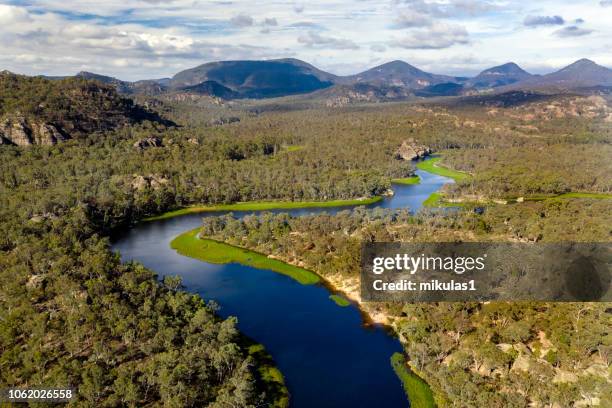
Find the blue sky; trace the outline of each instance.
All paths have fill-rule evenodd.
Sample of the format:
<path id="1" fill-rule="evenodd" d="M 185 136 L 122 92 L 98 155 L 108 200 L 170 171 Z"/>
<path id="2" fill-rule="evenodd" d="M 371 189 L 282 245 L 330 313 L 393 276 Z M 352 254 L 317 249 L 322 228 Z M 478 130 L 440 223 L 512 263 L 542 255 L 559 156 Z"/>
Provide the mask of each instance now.
<path id="1" fill-rule="evenodd" d="M 580 58 L 588 58 L 612 68 L 612 0 L 575 1 L 545 0 L 536 2 L 501 0 L 310 0 L 306 1 L 280 0 L 237 1 L 193 0 L 117 0 L 95 1 L 46 0 L 12 1 L 0 0 L 0 41 L 4 47 L 0 56 L 0 68 L 27 74 L 67 75 L 86 70 L 130 80 L 171 76 L 181 70 L 214 60 L 296 57 L 336 74 L 351 74 L 391 60 L 400 59 L 431 72 L 458 75 L 472 75 L 491 66 L 513 61 L 531 72 L 544 73 L 560 68 Z"/>

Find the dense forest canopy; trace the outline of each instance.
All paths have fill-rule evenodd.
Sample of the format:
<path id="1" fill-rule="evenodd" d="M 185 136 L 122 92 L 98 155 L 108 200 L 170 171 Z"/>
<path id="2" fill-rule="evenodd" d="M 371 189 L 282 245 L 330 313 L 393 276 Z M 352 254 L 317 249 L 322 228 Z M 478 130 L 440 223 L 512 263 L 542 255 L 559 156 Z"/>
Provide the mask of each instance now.
<path id="1" fill-rule="evenodd" d="M 180 126 L 161 126 L 155 118 L 111 128 L 83 127 L 82 123 L 100 124 L 104 110 L 141 109 L 98 84 L 82 80 L 52 81 L 36 78 L 26 83 L 3 73 L 0 100 L 1 115 L 20 113 L 34 120 L 73 122 L 83 130 L 81 137 L 51 146 L 0 147 L 0 386 L 67 383 L 79 388 L 80 403 L 87 406 L 148 405 L 188 406 L 202 403 L 214 406 L 256 406 L 270 399 L 233 319 L 219 320 L 213 305 L 182 291 L 178 279 L 158 280 L 154 273 L 135 263 L 124 264 L 109 250 L 108 235 L 149 215 L 191 204 L 265 200 L 321 200 L 378 196 L 391 187 L 391 179 L 413 175 L 414 163 L 395 159 L 394 153 L 402 142 L 411 137 L 443 154 L 444 164 L 473 175 L 446 190 L 448 197 L 473 199 L 571 192 L 610 192 L 610 131 L 607 101 L 569 96 L 512 108 L 460 107 L 432 104 L 388 104 L 322 109 L 318 105 L 293 107 L 289 98 L 279 110 L 278 101 L 227 104 L 214 100 L 142 100 Z M 394 330 L 406 340 L 408 356 L 440 395 L 459 404 L 525 406 L 525 395 L 544 404 L 572 402 L 587 396 L 605 397 L 608 385 L 599 372 L 562 385 L 550 381 L 558 371 L 587 370 L 595 361 L 609 363 L 609 314 L 602 305 L 503 304 L 498 307 L 472 304 L 433 304 L 429 305 L 374 305 L 392 317 Z M 609 200 L 551 200 L 489 208 L 481 218 L 467 209 L 452 215 L 369 212 L 358 211 L 303 219 L 267 215 L 263 223 L 258 217 L 210 219 L 204 227 L 205 235 L 293 260 L 297 257 L 325 277 L 336 273 L 354 284 L 359 244 L 363 239 L 388 240 L 610 240 Z M 539 342 L 545 352 L 529 374 L 508 370 L 521 352 L 499 352 L 499 344 Z M 516 390 L 499 396 L 500 388 Z M 491 368 L 480 372 L 474 366 Z"/>

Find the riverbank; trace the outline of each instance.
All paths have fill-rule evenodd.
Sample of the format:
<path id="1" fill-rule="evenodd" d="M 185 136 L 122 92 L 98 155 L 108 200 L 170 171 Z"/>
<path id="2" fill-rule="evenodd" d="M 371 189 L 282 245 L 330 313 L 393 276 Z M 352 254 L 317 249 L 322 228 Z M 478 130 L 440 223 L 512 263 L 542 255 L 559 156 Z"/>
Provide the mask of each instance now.
<path id="1" fill-rule="evenodd" d="M 420 178 L 417 174 L 413 176 L 405 178 L 395 178 L 391 180 L 392 185 L 393 184 L 408 185 L 412 185 L 419 184 L 420 182 Z"/>
<path id="2" fill-rule="evenodd" d="M 295 202 L 289 201 L 262 201 L 244 202 L 229 204 L 208 205 L 187 207 L 167 212 L 156 216 L 146 218 L 142 221 L 148 222 L 162 220 L 189 214 L 204 212 L 231 211 L 260 211 L 280 209 L 321 208 L 366 205 L 372 204 L 383 200 L 381 196 L 367 198 L 346 200 L 314 201 L 299 201 Z"/>
<path id="3" fill-rule="evenodd" d="M 333 293 L 328 297 L 340 307 L 349 307 L 353 301 L 362 315 L 366 324 L 378 324 L 386 327 L 395 334 L 395 329 L 384 312 L 377 309 L 374 304 L 362 302 L 359 287 L 359 283 L 357 279 L 348 280 L 344 277 L 335 275 L 323 277 L 313 272 L 281 260 L 271 258 L 263 254 L 243 248 L 210 239 L 198 237 L 198 228 L 179 235 L 169 245 L 180 254 L 206 262 L 218 264 L 233 263 L 238 263 L 260 269 L 267 269 L 288 276 L 305 285 L 317 283 L 322 283 Z M 415 407 L 420 407 L 416 401 L 429 401 L 432 392 L 427 383 L 407 367 L 399 368 L 396 356 L 391 363 L 406 392 L 410 397 Z M 283 384 L 282 375 L 273 364 L 267 364 L 262 369 L 261 375 L 268 379 L 272 384 L 276 383 Z M 282 407 L 285 400 L 282 386 L 279 390 L 279 395 Z M 422 405 L 427 408 L 434 405 Z M 405 362 L 404 356 L 399 354 L 402 358 Z"/>
<path id="4" fill-rule="evenodd" d="M 433 394 L 427 383 L 410 369 L 406 361 L 405 356 L 401 353 L 394 353 L 390 360 L 393 369 L 402 382 L 405 391 L 410 401 L 411 407 L 418 408 L 435 408 L 436 406 Z"/>
<path id="5" fill-rule="evenodd" d="M 244 345 L 247 350 L 249 355 L 255 360 L 257 368 L 257 378 L 260 388 L 265 391 L 271 408 L 285 408 L 289 407 L 290 395 L 283 375 L 276 365 L 271 355 L 266 351 L 264 346 L 249 339 L 245 339 Z"/>
<path id="6" fill-rule="evenodd" d="M 451 178 L 457 182 L 469 179 L 472 176 L 467 173 L 462 172 L 454 170 L 444 167 L 440 165 L 441 157 L 432 157 L 431 159 L 420 161 L 417 163 L 416 167 L 421 170 L 426 171 L 438 175 Z"/>
<path id="7" fill-rule="evenodd" d="M 318 283 L 320 280 L 319 276 L 313 272 L 307 270 L 275 259 L 270 258 L 265 255 L 243 248 L 210 239 L 202 238 L 198 237 L 199 228 L 181 234 L 171 241 L 170 246 L 180 254 L 206 262 L 218 264 L 238 263 L 259 269 L 267 269 L 290 277 L 302 284 L 307 285 Z"/>

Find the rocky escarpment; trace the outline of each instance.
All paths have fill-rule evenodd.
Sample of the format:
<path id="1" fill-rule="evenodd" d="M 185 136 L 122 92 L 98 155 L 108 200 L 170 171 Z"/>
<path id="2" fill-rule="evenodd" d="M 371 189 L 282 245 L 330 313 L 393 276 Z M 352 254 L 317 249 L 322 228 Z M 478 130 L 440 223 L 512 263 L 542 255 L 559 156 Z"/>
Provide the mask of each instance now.
<path id="1" fill-rule="evenodd" d="M 54 145 L 69 138 L 66 134 L 53 124 L 42 122 L 31 122 L 25 118 L 20 116 L 7 118 L 0 122 L 0 144 L 13 144 L 19 146 L 27 146 L 35 144 L 42 145 Z"/>
<path id="2" fill-rule="evenodd" d="M 406 160 L 408 161 L 421 159 L 432 154 L 433 150 L 429 146 L 423 145 L 418 144 L 415 140 L 411 138 L 404 141 L 395 153 L 396 159 L 401 160 Z"/>
<path id="3" fill-rule="evenodd" d="M 20 146 L 39 145 L 52 145 L 65 140 L 147 121 L 156 125 L 166 126 L 174 124 L 163 119 L 157 114 L 135 103 L 130 99 L 120 96 L 112 86 L 80 78 L 72 78 L 61 80 L 49 80 L 44 78 L 17 75 L 4 71 L 0 73 L 0 144 L 11 144 Z"/>

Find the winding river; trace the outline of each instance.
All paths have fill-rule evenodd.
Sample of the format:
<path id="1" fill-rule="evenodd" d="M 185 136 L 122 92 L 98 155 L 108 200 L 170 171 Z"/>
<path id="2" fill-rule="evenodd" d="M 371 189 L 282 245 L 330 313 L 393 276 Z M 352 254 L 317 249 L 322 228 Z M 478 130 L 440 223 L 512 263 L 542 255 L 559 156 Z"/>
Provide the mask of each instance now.
<path id="1" fill-rule="evenodd" d="M 238 316 L 238 327 L 244 333 L 264 345 L 283 374 L 290 393 L 292 407 L 405 407 L 409 405 L 399 379 L 392 370 L 389 359 L 394 352 L 403 351 L 400 342 L 379 326 L 364 326 L 361 314 L 356 306 L 340 307 L 329 298 L 330 292 L 323 285 L 302 285 L 286 276 L 237 264 L 215 265 L 182 256 L 170 248 L 169 243 L 175 236 L 201 225 L 202 217 L 216 213 L 200 213 L 147 223 L 142 223 L 127 231 L 114 242 L 113 249 L 120 251 L 123 261 L 136 260 L 161 275 L 181 275 L 186 290 L 200 294 L 205 299 L 214 299 L 221 307 L 220 316 Z M 417 170 L 422 182 L 417 185 L 394 185 L 395 195 L 368 207 L 420 209 L 424 200 L 444 184 L 453 183 L 452 179 Z M 295 215 L 301 215 L 325 212 L 334 213 L 347 208 L 280 210 Z"/>

